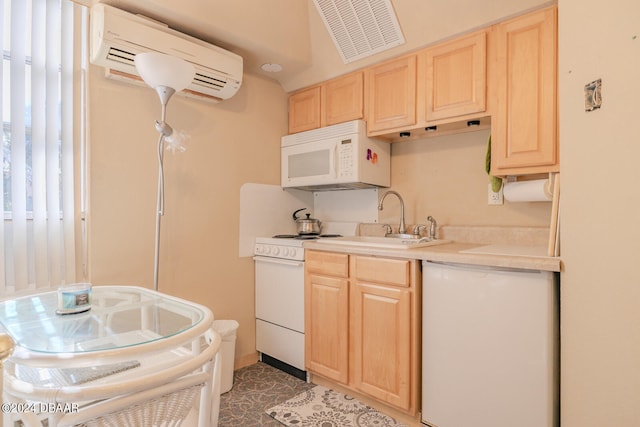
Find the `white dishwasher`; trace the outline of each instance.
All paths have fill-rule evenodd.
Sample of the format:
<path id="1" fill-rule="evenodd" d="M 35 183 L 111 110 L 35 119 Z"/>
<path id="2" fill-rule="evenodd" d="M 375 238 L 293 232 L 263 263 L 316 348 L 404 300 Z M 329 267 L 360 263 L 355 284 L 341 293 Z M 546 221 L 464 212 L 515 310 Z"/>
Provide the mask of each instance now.
<path id="1" fill-rule="evenodd" d="M 559 427 L 559 283 L 557 274 L 551 272 L 439 263 L 423 261 L 422 423 L 435 427 Z"/>

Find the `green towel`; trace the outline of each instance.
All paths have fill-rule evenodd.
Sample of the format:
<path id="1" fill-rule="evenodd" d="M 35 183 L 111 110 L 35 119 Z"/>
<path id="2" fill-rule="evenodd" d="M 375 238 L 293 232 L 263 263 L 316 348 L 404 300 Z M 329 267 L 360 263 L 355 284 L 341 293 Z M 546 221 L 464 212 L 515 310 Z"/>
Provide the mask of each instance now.
<path id="1" fill-rule="evenodd" d="M 502 178 L 497 177 L 490 175 L 491 165 L 491 135 L 489 135 L 488 141 L 488 145 L 485 162 L 485 170 L 489 175 L 489 179 L 491 183 L 492 191 L 497 193 L 501 189 L 502 185 Z"/>

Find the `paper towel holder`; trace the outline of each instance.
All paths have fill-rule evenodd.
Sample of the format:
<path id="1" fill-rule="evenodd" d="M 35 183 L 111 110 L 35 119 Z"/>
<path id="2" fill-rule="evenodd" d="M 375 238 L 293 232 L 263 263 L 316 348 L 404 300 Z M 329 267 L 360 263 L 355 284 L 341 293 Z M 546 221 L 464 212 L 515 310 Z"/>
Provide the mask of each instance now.
<path id="1" fill-rule="evenodd" d="M 556 178 L 557 173 L 550 172 L 547 177 L 546 174 L 539 174 L 523 176 L 507 176 L 503 187 L 504 195 L 504 199 L 510 202 L 552 202 Z"/>
<path id="2" fill-rule="evenodd" d="M 554 186 L 556 177 L 559 173 L 557 172 L 548 172 L 548 189 L 551 194 L 553 191 Z M 516 175 L 507 175 L 504 179 L 505 184 L 506 183 L 511 182 L 518 182 L 520 176 Z M 535 177 L 530 179 L 541 179 L 541 178 L 543 174 L 539 174 L 537 178 Z"/>

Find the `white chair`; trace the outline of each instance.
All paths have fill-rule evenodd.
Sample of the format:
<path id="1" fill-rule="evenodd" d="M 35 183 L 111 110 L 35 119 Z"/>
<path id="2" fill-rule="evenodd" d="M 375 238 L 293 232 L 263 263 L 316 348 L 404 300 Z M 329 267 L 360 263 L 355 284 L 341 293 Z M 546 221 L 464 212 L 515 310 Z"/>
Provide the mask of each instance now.
<path id="1" fill-rule="evenodd" d="M 219 352 L 221 338 L 214 330 L 206 336 L 208 345 L 201 353 L 195 355 L 192 351 L 176 352 L 169 357 L 161 357 L 154 361 L 140 360 L 141 366 L 78 385 L 62 384 L 58 389 L 49 384 L 39 385 L 25 375 L 28 369 L 45 369 L 41 368 L 22 369 L 11 363 L 5 365 L 4 392 L 4 401 L 11 403 L 31 402 L 62 405 L 67 404 L 77 405 L 73 411 L 64 413 L 21 413 L 5 414 L 5 425 L 11 425 L 19 419 L 27 427 L 42 427 L 42 420 L 47 419 L 50 427 L 84 426 L 91 427 L 179 427 L 187 417 L 194 419 L 197 412 L 197 427 L 208 427 L 217 425 L 217 415 L 219 408 L 219 400 L 211 397 L 219 388 Z"/>
<path id="2" fill-rule="evenodd" d="M 197 396 L 202 393 L 204 387 L 210 386 L 210 375 L 204 372 L 200 372 L 153 389 L 114 398 L 103 401 L 84 407 L 77 412 L 64 415 L 56 424 L 61 427 L 72 426 L 103 427 L 118 426 L 153 427 L 168 427 L 179 426 L 195 406 Z"/>

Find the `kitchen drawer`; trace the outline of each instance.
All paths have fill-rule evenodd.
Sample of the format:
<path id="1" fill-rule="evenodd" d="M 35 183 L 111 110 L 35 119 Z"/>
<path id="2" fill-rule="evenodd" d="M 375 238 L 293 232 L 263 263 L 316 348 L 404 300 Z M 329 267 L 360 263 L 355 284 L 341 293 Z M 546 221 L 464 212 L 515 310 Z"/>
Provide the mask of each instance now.
<path id="1" fill-rule="evenodd" d="M 409 287 L 411 278 L 410 271 L 410 261 L 406 260 L 382 258 L 363 256 L 354 256 L 354 264 L 355 276 L 358 281 L 372 282 L 404 287 Z"/>
<path id="2" fill-rule="evenodd" d="M 305 263 L 306 271 L 312 273 L 347 278 L 349 273 L 348 260 L 348 255 L 346 254 L 335 253 L 307 250 L 305 253 Z"/>

